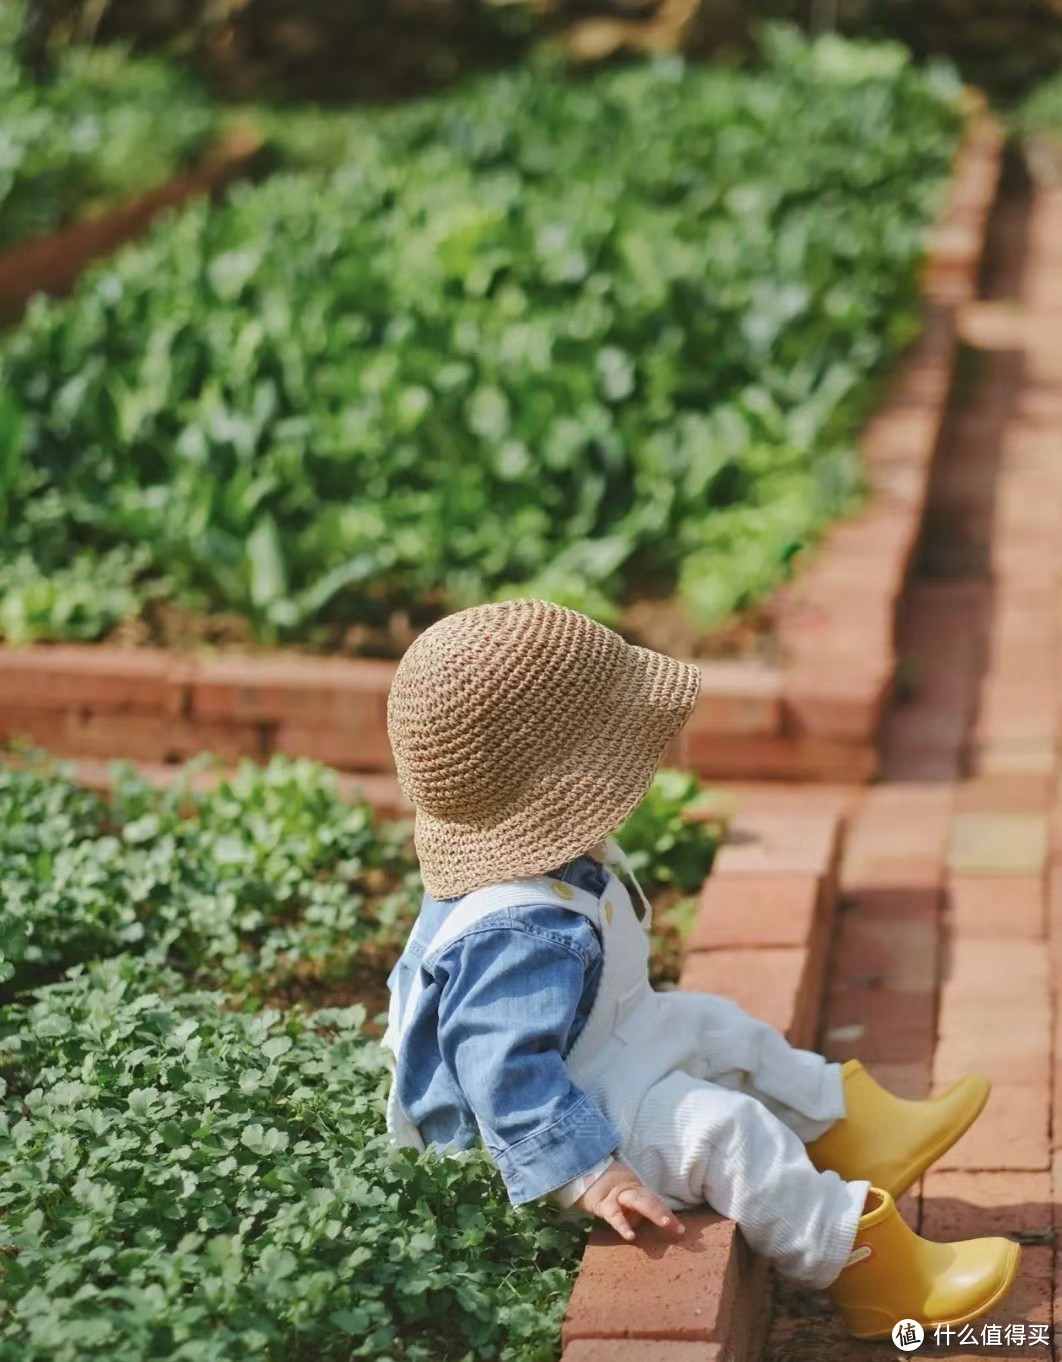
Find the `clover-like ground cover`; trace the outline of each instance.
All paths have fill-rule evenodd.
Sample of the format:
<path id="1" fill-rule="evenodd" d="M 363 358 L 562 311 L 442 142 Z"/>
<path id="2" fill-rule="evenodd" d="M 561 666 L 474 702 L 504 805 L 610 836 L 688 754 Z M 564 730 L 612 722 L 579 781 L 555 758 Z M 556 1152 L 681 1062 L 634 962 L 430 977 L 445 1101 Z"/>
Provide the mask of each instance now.
<path id="1" fill-rule="evenodd" d="M 762 67 L 746 72 L 661 62 L 576 78 L 548 67 L 506 72 L 402 109 L 359 113 L 289 137 L 305 159 L 332 163 L 236 189 L 221 208 L 196 203 L 84 278 L 70 301 L 39 301 L 0 349 L 0 635 L 97 639 L 132 619 L 154 640 L 170 642 L 187 614 L 218 618 L 221 635 L 386 653 L 445 610 L 500 595 L 543 594 L 646 638 L 670 599 L 698 637 L 763 595 L 825 520 L 850 504 L 860 480 L 855 438 L 889 361 L 918 328 L 918 265 L 962 124 L 952 77 L 913 64 L 902 50 L 771 31 Z"/>
<path id="2" fill-rule="evenodd" d="M 586 1230 L 579 1221 L 546 1208 L 513 1209 L 486 1154 L 412 1156 L 389 1149 L 382 1124 L 388 1076 L 372 1025 L 382 982 L 419 900 L 405 826 L 377 824 L 365 804 L 341 796 L 333 774 L 306 761 L 275 760 L 262 770 L 249 764 L 210 791 L 154 791 L 128 771 L 109 799 L 82 791 L 50 764 L 0 768 L 0 969 L 6 1003 L 0 1010 L 0 1360 L 25 1362 L 276 1359 L 545 1362 L 556 1355 L 559 1325 Z M 646 883 L 678 893 L 696 888 L 710 865 L 718 827 L 684 817 L 699 797 L 691 777 L 665 772 L 620 834 Z M 657 965 L 666 975 L 674 950 L 673 925 Z M 318 997 L 344 993 L 345 1007 L 315 1007 Z M 292 1006 L 267 1005 L 280 992 Z"/>

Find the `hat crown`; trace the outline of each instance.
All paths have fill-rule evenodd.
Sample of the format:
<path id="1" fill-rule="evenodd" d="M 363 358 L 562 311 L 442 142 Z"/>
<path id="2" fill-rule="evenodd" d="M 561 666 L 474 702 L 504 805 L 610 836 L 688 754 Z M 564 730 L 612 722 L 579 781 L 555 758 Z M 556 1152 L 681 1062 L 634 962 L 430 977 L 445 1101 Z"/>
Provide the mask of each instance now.
<path id="1" fill-rule="evenodd" d="M 580 725 L 593 721 L 612 692 L 629 648 L 618 634 L 572 610 L 542 600 L 516 600 L 473 607 L 440 620 L 414 641 L 399 664 L 388 699 L 388 730 L 401 786 L 415 807 L 443 820 L 487 826 L 521 801 L 547 768 L 563 763 L 578 740 Z"/>

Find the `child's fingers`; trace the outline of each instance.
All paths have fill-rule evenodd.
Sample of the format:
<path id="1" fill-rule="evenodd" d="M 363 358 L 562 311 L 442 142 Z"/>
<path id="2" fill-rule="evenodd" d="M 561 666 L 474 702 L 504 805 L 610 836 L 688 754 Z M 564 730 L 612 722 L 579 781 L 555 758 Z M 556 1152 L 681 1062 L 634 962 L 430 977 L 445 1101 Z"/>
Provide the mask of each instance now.
<path id="1" fill-rule="evenodd" d="M 675 1236 L 685 1233 L 685 1227 L 656 1194 L 648 1188 L 642 1187 L 624 1189 L 617 1194 L 617 1200 L 627 1209 L 643 1216 Z"/>
<path id="2" fill-rule="evenodd" d="M 628 1241 L 632 1241 L 635 1237 L 634 1232 L 627 1218 L 617 1201 L 610 1200 L 601 1207 L 598 1213 L 623 1238 Z"/>

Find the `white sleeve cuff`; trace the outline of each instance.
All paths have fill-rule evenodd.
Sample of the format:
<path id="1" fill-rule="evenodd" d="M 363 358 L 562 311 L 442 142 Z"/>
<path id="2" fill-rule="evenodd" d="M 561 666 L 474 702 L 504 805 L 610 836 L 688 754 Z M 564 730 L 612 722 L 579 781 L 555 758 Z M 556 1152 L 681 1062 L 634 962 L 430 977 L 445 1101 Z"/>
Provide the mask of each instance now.
<path id="1" fill-rule="evenodd" d="M 615 1155 L 609 1154 L 600 1160 L 584 1173 L 547 1194 L 546 1200 L 561 1208 L 568 1208 L 578 1200 L 615 1160 Z"/>

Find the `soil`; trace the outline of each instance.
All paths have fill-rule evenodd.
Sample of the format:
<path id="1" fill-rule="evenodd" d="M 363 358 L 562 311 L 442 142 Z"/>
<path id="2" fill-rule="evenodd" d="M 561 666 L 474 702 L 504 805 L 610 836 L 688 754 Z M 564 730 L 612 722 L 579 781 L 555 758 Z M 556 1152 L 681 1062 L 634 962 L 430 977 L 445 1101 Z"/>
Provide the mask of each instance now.
<path id="1" fill-rule="evenodd" d="M 424 607 L 415 618 L 407 611 L 395 610 L 383 622 L 321 626 L 312 639 L 278 645 L 256 637 L 249 619 L 235 613 L 202 613 L 166 602 L 148 601 L 140 615 L 121 621 L 101 641 L 125 647 L 155 647 L 187 652 L 203 651 L 257 655 L 275 654 L 279 650 L 303 655 L 398 659 L 417 635 L 446 612 L 442 607 Z M 770 658 L 773 654 L 773 621 L 768 602 L 764 602 L 715 629 L 706 630 L 691 620 L 674 597 L 642 597 L 623 607 L 618 624 L 619 631 L 633 643 L 675 656 L 708 659 Z"/>
<path id="2" fill-rule="evenodd" d="M 280 980 L 267 988 L 261 996 L 264 1004 L 271 1007 L 286 1008 L 298 1003 L 312 1009 L 343 1008 L 360 1003 L 366 1010 L 366 1019 L 362 1028 L 372 1039 L 380 1039 L 387 1023 L 377 1019 L 388 1010 L 389 995 L 386 980 L 400 953 L 401 947 L 369 941 L 363 944 L 345 975 L 335 974 L 315 961 L 302 961 Z"/>

